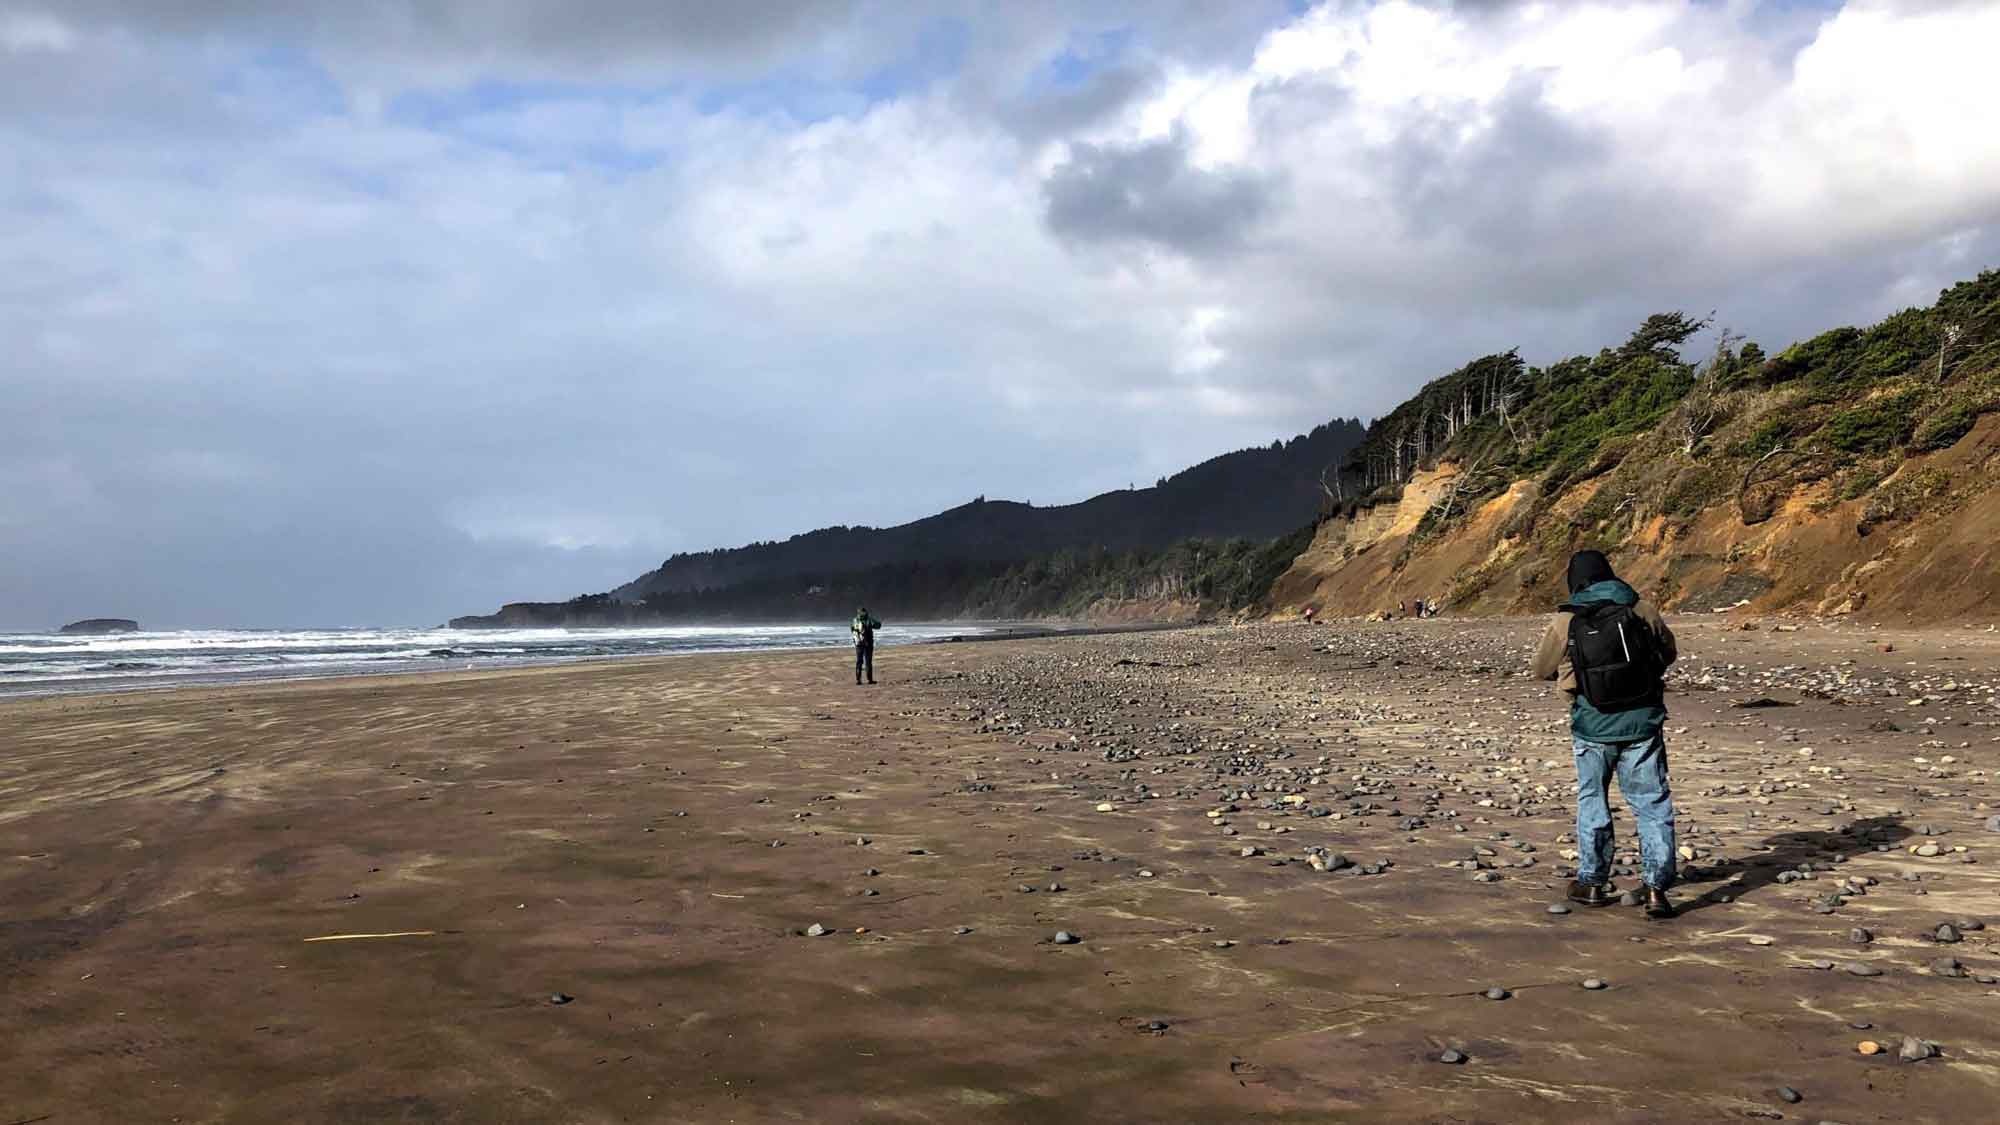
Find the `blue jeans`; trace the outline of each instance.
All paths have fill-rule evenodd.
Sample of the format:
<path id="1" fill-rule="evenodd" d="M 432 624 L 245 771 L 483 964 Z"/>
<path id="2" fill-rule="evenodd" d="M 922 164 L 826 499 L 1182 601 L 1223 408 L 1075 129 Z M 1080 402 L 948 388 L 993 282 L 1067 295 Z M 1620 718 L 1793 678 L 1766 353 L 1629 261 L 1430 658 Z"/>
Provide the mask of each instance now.
<path id="1" fill-rule="evenodd" d="M 1634 815 L 1641 852 L 1641 868 L 1646 884 L 1664 891 L 1673 885 L 1676 872 L 1675 812 L 1668 779 L 1664 733 L 1642 741 L 1626 743 L 1601 743 L 1572 735 L 1577 777 L 1577 819 L 1578 881 L 1587 884 L 1605 883 L 1614 851 L 1614 834 L 1608 800 L 1608 784 L 1615 773 L 1622 796 Z"/>

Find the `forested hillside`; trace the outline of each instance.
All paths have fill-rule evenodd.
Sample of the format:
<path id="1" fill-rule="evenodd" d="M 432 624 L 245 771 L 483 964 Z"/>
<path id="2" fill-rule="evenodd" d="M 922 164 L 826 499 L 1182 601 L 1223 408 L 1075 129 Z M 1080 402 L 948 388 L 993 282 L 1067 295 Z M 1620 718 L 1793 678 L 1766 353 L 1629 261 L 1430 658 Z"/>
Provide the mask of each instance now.
<path id="1" fill-rule="evenodd" d="M 1221 457 L 1155 485 L 1053 509 L 983 500 L 897 529 L 834 528 L 735 550 L 680 556 L 623 588 L 562 603 L 518 604 L 460 625 L 621 624 L 650 620 L 836 619 L 860 601 L 900 618 L 1100 617 L 1170 619 L 1227 613 L 1374 613 L 1420 598 L 1461 613 L 1542 612 L 1562 597 L 1556 577 L 1571 550 L 1596 546 L 1671 610 L 1730 608 L 1927 620 L 2000 616 L 2000 272 L 1989 271 L 1867 328 L 1839 327 L 1776 352 L 1682 312 L 1651 315 L 1617 346 L 1533 368 L 1514 350 L 1487 355 L 1435 380 L 1370 427 L 1338 421 L 1290 442 Z"/>
<path id="2" fill-rule="evenodd" d="M 657 569 L 611 592 L 619 600 L 639 602 L 651 594 L 719 589 L 753 581 L 800 576 L 816 577 L 908 563 L 1015 562 L 1065 549 L 1100 548 L 1113 552 L 1162 547 L 1186 539 L 1270 538 L 1289 533 L 1310 520 L 1320 501 L 1320 475 L 1343 459 L 1363 436 L 1362 423 L 1355 419 L 1333 421 L 1288 441 L 1220 456 L 1145 488 L 1106 493 L 1076 504 L 1052 507 L 982 499 L 912 523 L 884 529 L 841 526 L 812 531 L 784 541 L 674 556 Z"/>
<path id="3" fill-rule="evenodd" d="M 1994 489 L 2000 442 L 2000 274 L 1990 271 L 1943 291 L 1934 307 L 1903 310 L 1868 328 L 1837 328 L 1768 356 L 1760 346 L 1680 314 L 1651 316 L 1621 346 L 1531 369 L 1513 352 L 1488 356 L 1434 382 L 1372 428 L 1342 473 L 1342 502 L 1268 599 L 1276 610 L 1312 605 L 1334 612 L 1373 612 L 1421 596 L 1465 612 L 1542 611 L 1561 595 L 1553 580 L 1571 549 L 1598 546 L 1671 608 L 1708 609 L 1742 604 L 1760 609 L 1927 618 L 1994 616 L 2000 592 L 2000 500 Z M 1682 349 L 1706 327 L 1714 343 L 1692 357 Z"/>
<path id="4" fill-rule="evenodd" d="M 511 603 L 496 614 L 453 619 L 461 626 L 613 625 L 670 620 L 817 620 L 844 617 L 859 602 L 902 619 L 1070 616 L 1098 613 L 1127 616 L 1176 617 L 1252 605 L 1308 538 L 1312 522 L 1325 505 L 1325 485 L 1366 432 L 1359 419 L 1335 420 L 1288 441 L 1222 455 L 1144 488 L 1107 493 L 1073 505 L 1046 507 L 983 499 L 892 529 L 835 526 L 776 542 L 679 556 L 616 590 L 554 603 Z"/>

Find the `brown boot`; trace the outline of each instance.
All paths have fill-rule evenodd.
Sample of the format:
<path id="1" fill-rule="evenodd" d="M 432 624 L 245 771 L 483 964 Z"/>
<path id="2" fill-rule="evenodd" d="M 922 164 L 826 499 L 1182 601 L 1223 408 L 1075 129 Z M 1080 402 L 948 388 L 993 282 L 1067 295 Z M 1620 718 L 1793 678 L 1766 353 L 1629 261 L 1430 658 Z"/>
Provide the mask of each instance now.
<path id="1" fill-rule="evenodd" d="M 1645 888 L 1644 907 L 1647 917 L 1656 920 L 1667 920 L 1676 916 L 1677 910 L 1664 891 L 1649 885 Z"/>
<path id="2" fill-rule="evenodd" d="M 1573 881 L 1569 886 L 1567 896 L 1569 900 L 1586 906 L 1599 907 L 1611 904 L 1616 890 L 1603 883 L 1584 883 L 1580 881 Z"/>

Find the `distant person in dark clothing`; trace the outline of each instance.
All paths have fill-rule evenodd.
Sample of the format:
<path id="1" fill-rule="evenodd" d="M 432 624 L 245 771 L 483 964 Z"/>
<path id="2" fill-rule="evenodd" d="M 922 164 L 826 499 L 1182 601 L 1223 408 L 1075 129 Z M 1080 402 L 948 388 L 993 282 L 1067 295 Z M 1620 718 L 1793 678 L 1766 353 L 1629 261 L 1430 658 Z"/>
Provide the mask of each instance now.
<path id="1" fill-rule="evenodd" d="M 870 615 L 866 607 L 857 609 L 850 626 L 855 648 L 855 673 L 857 686 L 863 682 L 864 670 L 867 684 L 874 684 L 873 655 L 876 631 L 882 627 L 882 623 Z"/>
<path id="2" fill-rule="evenodd" d="M 1635 818 L 1645 884 L 1644 905 L 1649 918 L 1671 918 L 1676 911 L 1666 895 L 1676 876 L 1675 810 L 1667 774 L 1663 672 L 1678 658 L 1676 640 L 1656 608 L 1616 576 L 1602 552 L 1587 550 L 1572 555 L 1566 574 L 1569 597 L 1543 635 L 1531 669 L 1539 679 L 1555 681 L 1570 698 L 1574 757 L 1577 774 L 1577 874 L 1568 898 L 1588 906 L 1606 905 L 1616 890 L 1607 883 L 1615 846 L 1607 789 L 1613 774 Z"/>

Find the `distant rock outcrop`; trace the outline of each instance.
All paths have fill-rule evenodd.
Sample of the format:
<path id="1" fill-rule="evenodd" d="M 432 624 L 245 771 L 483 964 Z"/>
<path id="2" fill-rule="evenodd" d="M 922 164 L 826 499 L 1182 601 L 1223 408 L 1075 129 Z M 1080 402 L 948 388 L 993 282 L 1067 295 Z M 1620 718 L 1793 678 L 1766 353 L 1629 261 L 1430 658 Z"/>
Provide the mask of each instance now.
<path id="1" fill-rule="evenodd" d="M 59 632 L 64 635 L 103 635 L 141 632 L 138 622 L 129 619 L 115 618 L 93 618 L 76 621 L 62 626 Z"/>

